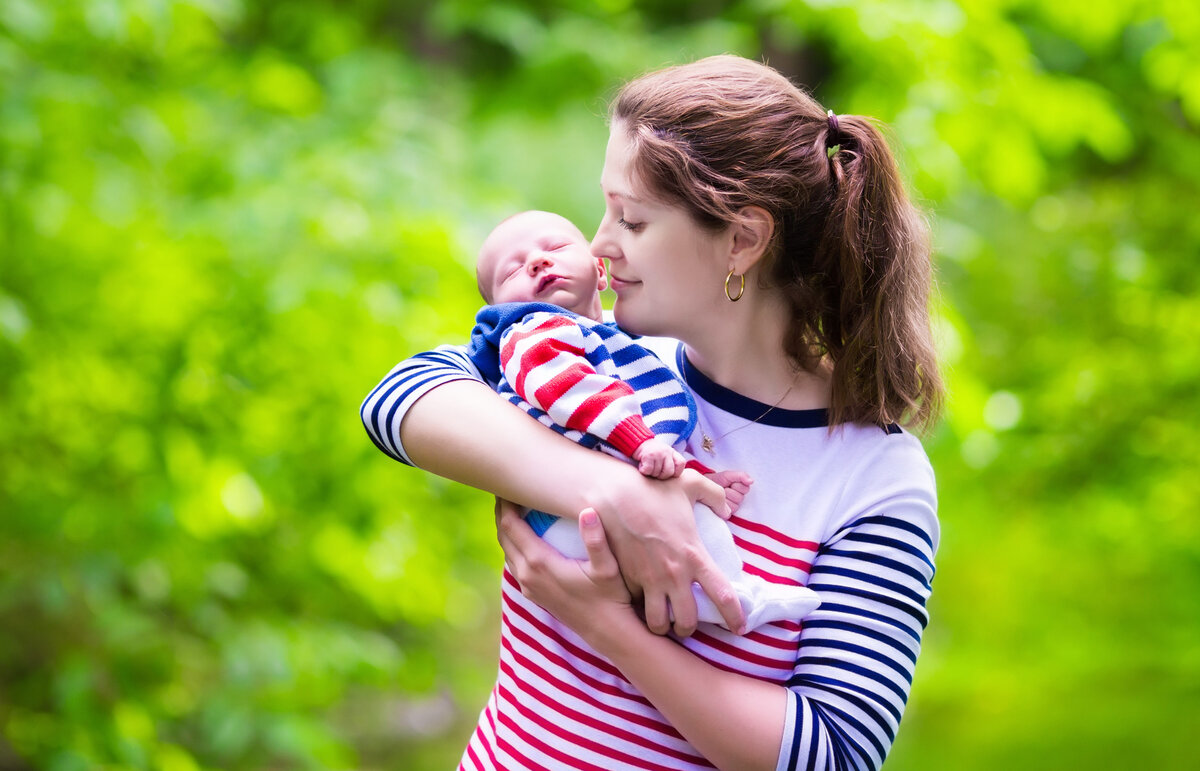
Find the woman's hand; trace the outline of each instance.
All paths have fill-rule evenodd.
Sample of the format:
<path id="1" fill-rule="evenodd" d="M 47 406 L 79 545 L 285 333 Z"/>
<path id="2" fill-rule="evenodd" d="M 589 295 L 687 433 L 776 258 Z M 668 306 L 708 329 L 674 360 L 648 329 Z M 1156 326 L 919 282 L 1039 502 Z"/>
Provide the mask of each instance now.
<path id="1" fill-rule="evenodd" d="M 707 505 L 723 519 L 729 516 L 723 487 L 689 468 L 675 479 L 658 481 L 632 474 L 623 478 L 628 484 L 608 484 L 587 497 L 601 514 L 607 539 L 620 566 L 620 572 L 633 597 L 643 599 L 646 626 L 660 636 L 673 629 L 676 635 L 686 637 L 694 632 L 697 624 L 697 610 L 692 589 L 693 582 L 698 583 L 720 611 L 729 629 L 740 630 L 744 624 L 744 615 L 729 580 L 718 569 L 697 534 L 693 509 L 695 502 Z"/>
<path id="2" fill-rule="evenodd" d="M 496 511 L 497 533 L 509 569 L 520 586 L 522 593 L 581 636 L 595 651 L 609 660 L 652 703 L 681 734 L 718 767 L 736 769 L 775 768 L 787 706 L 787 691 L 779 686 L 716 667 L 671 640 L 650 634 L 636 614 L 596 510 L 588 508 L 579 514 L 579 528 L 589 559 L 581 561 L 563 557 L 524 522 L 516 505 L 497 499 Z"/>
<path id="3" fill-rule="evenodd" d="M 427 392 L 409 410 L 401 425 L 401 438 L 413 463 L 434 473 L 549 513 L 571 515 L 590 506 L 600 514 L 609 543 L 634 599 L 644 599 L 646 624 L 654 633 L 665 634 L 673 625 L 676 635 L 686 636 L 694 632 L 697 616 L 691 583 L 697 582 L 716 605 L 730 630 L 745 623 L 740 606 L 730 584 L 710 559 L 696 532 L 693 503 L 702 501 L 721 516 L 727 516 L 722 488 L 691 469 L 670 480 L 649 480 L 630 464 L 583 447 L 546 428 L 480 382 L 456 379 Z"/>
<path id="4" fill-rule="evenodd" d="M 623 581 L 615 558 L 609 547 L 600 519 L 593 509 L 585 509 L 579 516 L 579 530 L 588 554 L 586 562 L 564 557 L 535 533 L 522 518 L 516 505 L 498 498 L 496 502 L 497 536 L 505 555 L 505 561 L 524 594 L 587 640 L 595 630 L 602 630 L 635 617 L 630 594 Z"/>

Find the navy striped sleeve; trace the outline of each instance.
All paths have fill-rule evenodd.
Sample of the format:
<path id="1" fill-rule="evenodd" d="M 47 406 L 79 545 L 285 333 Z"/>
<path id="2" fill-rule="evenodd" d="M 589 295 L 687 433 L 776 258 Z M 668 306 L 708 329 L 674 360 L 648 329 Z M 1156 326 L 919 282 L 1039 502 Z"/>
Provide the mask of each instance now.
<path id="1" fill-rule="evenodd" d="M 418 354 L 400 363 L 369 393 L 360 406 L 360 416 L 369 438 L 383 452 L 402 463 L 413 465 L 403 448 L 400 439 L 400 427 L 405 414 L 418 399 L 432 389 L 455 380 L 469 379 L 486 382 L 470 359 L 465 346 L 443 345 L 433 350 Z"/>
<path id="2" fill-rule="evenodd" d="M 910 462 L 895 463 L 895 457 L 877 458 L 864 473 L 851 480 L 850 514 L 847 522 L 818 549 L 809 578 L 809 587 L 821 595 L 822 605 L 804 620 L 799 655 L 788 684 L 789 702 L 778 769 L 792 771 L 879 769 L 893 744 L 909 694 L 923 631 L 928 621 L 926 606 L 931 590 L 938 533 L 935 486 L 923 451 L 918 458 L 908 452 Z M 900 441 L 915 442 L 910 436 Z"/>

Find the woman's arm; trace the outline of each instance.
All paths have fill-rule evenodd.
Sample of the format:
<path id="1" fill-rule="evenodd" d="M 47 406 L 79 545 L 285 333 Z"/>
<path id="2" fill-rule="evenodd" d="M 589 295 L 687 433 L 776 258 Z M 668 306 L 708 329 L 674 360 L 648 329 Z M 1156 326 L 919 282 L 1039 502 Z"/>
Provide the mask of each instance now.
<path id="1" fill-rule="evenodd" d="M 400 434 L 400 428 L 407 411 L 426 393 L 447 383 L 458 380 L 471 380 L 481 383 L 487 382 L 469 356 L 465 347 L 458 345 L 444 345 L 432 350 L 417 354 L 399 363 L 366 396 L 360 406 L 360 417 L 370 439 L 382 452 L 407 465 L 414 465 L 405 451 Z"/>
<path id="2" fill-rule="evenodd" d="M 399 434 L 412 462 L 423 469 L 527 506 L 574 519 L 572 512 L 600 502 L 596 498 L 629 481 L 625 479 L 627 470 L 638 476 L 636 469 L 606 455 L 589 450 L 540 425 L 519 408 L 505 400 L 482 383 L 465 380 L 448 383 L 428 392 L 405 414 Z"/>
<path id="3" fill-rule="evenodd" d="M 648 480 L 629 464 L 579 446 L 537 422 L 488 388 L 461 348 L 447 347 L 411 358 L 394 369 L 363 402 L 361 416 L 373 441 L 392 457 L 527 506 L 574 518 L 583 507 L 596 507 L 604 521 L 627 584 L 644 598 L 647 625 L 660 635 L 672 627 L 668 607 L 674 612 L 674 631 L 685 636 L 694 631 L 697 617 L 691 582 L 699 583 L 733 629 L 741 625 L 744 616 L 731 586 L 710 559 L 696 532 L 692 507 L 699 500 L 724 514 L 724 491 L 693 471 L 671 480 Z"/>
<path id="4" fill-rule="evenodd" d="M 913 436 L 893 435 L 848 479 L 839 508 L 847 511 L 842 525 L 823 543 L 813 561 L 807 586 L 819 594 L 823 604 L 803 621 L 800 654 L 788 684 L 789 712 L 779 768 L 802 768 L 814 757 L 816 768 L 879 768 L 894 742 L 907 701 L 928 617 L 926 605 L 930 595 L 939 534 L 935 480 L 925 453 Z"/>
<path id="5" fill-rule="evenodd" d="M 511 512 L 500 510 L 500 537 L 507 561 L 523 592 L 555 615 L 613 663 L 706 758 L 722 769 L 878 769 L 893 743 L 906 702 L 924 626 L 938 532 L 931 476 L 927 486 L 919 475 L 928 469 L 926 462 L 874 475 L 868 503 L 854 500 L 845 525 L 824 544 L 813 562 L 809 586 L 822 596 L 822 606 L 804 620 L 798 656 L 786 688 L 718 668 L 670 640 L 646 633 L 622 592 L 600 527 L 581 515 L 581 530 L 591 558 L 587 563 L 564 560 L 552 552 Z"/>

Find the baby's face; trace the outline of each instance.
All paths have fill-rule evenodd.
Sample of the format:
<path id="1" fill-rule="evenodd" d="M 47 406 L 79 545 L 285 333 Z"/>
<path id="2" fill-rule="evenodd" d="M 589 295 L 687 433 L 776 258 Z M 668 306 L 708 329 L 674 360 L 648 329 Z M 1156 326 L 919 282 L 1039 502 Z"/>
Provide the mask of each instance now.
<path id="1" fill-rule="evenodd" d="M 480 252 L 477 268 L 480 287 L 489 303 L 522 302 L 542 302 L 554 304 L 590 318 L 599 312 L 598 294 L 607 285 L 602 261 L 591 254 L 588 241 L 573 224 L 564 218 L 548 212 L 532 211 L 521 213 L 500 224 L 485 240 Z"/>

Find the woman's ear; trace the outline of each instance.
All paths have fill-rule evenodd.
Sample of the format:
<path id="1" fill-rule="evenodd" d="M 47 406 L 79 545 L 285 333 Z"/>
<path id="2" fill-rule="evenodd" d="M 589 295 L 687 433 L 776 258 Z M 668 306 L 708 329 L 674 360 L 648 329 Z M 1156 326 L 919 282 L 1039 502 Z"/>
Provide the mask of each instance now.
<path id="1" fill-rule="evenodd" d="M 773 216 L 764 208 L 757 206 L 746 206 L 739 210 L 737 219 L 731 226 L 733 239 L 729 256 L 729 269 L 737 275 L 743 275 L 755 265 L 766 254 L 772 239 L 775 225 Z"/>
<path id="2" fill-rule="evenodd" d="M 606 289 L 608 285 L 606 266 L 603 258 L 597 257 L 596 260 L 598 268 L 598 282 L 597 291 L 602 291 Z"/>

